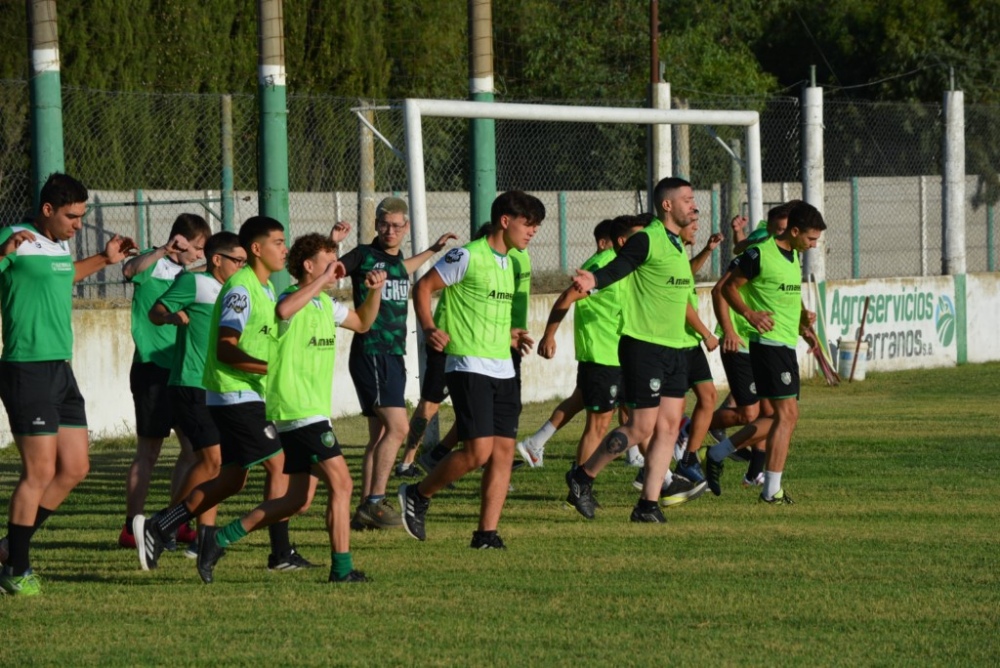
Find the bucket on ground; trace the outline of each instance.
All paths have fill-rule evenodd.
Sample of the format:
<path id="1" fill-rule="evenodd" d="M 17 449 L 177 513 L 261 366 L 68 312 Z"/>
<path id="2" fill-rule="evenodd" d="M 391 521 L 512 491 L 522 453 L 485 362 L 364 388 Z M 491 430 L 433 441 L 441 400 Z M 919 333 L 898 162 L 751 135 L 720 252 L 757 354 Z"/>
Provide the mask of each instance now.
<path id="1" fill-rule="evenodd" d="M 838 340 L 838 373 L 842 379 L 847 380 L 850 376 L 855 357 L 857 344 L 855 340 L 847 340 L 842 338 Z M 859 355 L 856 366 L 854 370 L 854 380 L 860 381 L 865 379 L 867 358 L 868 354 L 869 344 L 864 341 L 860 343 L 860 350 L 856 352 Z"/>

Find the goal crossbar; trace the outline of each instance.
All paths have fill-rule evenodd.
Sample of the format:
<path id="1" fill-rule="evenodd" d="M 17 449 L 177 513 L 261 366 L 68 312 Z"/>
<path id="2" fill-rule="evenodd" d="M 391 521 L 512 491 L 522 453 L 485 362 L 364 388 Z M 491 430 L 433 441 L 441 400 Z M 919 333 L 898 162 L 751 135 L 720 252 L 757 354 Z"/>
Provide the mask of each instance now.
<path id="1" fill-rule="evenodd" d="M 405 99 L 404 105 L 406 159 L 410 201 L 411 239 L 414 254 L 428 248 L 428 236 L 422 124 L 423 117 L 478 118 L 482 119 L 651 125 L 661 124 L 678 125 L 723 125 L 744 127 L 747 151 L 746 170 L 749 211 L 752 221 L 763 219 L 763 204 L 759 115 L 756 111 L 738 110 L 720 110 L 662 109 L 546 105 L 423 99 Z"/>

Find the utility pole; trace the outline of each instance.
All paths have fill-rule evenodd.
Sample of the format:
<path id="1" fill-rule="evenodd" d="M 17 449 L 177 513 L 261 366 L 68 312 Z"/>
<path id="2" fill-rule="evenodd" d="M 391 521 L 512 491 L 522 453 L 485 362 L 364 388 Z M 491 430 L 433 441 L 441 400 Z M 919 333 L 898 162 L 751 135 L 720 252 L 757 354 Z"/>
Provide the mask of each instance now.
<path id="1" fill-rule="evenodd" d="M 470 141 L 472 150 L 470 195 L 471 201 L 470 236 L 474 234 L 480 225 L 490 219 L 490 210 L 497 193 L 495 119 L 470 119 Z M 469 71 L 470 101 L 494 102 L 492 25 L 492 15 L 491 0 L 468 0 L 469 40 Z"/>
<path id="2" fill-rule="evenodd" d="M 672 150 L 671 125 L 657 124 L 649 126 L 648 190 L 649 194 L 650 210 L 654 211 L 657 203 L 653 202 L 653 189 L 659 180 L 672 175 Z M 670 109 L 670 85 L 662 81 L 661 65 L 659 55 L 659 0 L 650 0 L 650 109 Z"/>
<path id="3" fill-rule="evenodd" d="M 50 174 L 65 171 L 63 136 L 60 63 L 56 6 L 55 0 L 27 0 L 27 12 L 30 34 L 30 62 L 31 146 L 33 193 L 32 212 L 38 211 L 41 187 Z"/>
<path id="4" fill-rule="evenodd" d="M 258 184 L 259 214 L 279 221 L 285 228 L 286 239 L 291 239 L 289 203 L 286 78 L 284 47 L 282 0 L 258 0 L 259 65 L 258 70 L 259 127 L 258 142 Z M 272 280 L 277 290 L 282 290 L 289 285 L 287 270 L 272 275 Z"/>

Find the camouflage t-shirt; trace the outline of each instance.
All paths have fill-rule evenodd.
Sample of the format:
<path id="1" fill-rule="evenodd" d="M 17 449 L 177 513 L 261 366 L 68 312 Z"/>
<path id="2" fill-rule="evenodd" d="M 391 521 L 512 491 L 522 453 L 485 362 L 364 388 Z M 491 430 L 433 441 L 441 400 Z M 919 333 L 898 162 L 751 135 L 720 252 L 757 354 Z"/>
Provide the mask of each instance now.
<path id="1" fill-rule="evenodd" d="M 382 354 L 399 355 L 405 354 L 407 319 L 410 284 L 410 278 L 405 267 L 402 253 L 395 255 L 385 253 L 376 238 L 371 245 L 360 245 L 340 258 L 353 282 L 353 298 L 356 309 L 366 300 L 368 291 L 365 285 L 365 278 L 368 272 L 374 270 L 384 270 L 387 274 L 387 279 L 383 288 L 380 308 L 376 319 L 367 333 L 354 335 L 351 352 L 359 351 L 368 355 Z"/>

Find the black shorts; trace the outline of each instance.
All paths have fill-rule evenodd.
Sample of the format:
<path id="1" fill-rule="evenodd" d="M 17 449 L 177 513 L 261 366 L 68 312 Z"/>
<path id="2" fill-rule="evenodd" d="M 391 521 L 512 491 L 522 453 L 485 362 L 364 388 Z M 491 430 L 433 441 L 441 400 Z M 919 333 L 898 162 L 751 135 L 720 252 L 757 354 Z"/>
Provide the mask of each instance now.
<path id="1" fill-rule="evenodd" d="M 451 372 L 446 375 L 454 409 L 458 440 L 463 441 L 478 438 L 497 436 L 507 438 L 516 438 L 521 405 L 516 378 L 498 379 L 481 374 L 464 372 Z"/>
<path id="2" fill-rule="evenodd" d="M 87 428 L 87 423 L 84 400 L 76 382 L 70 363 L 65 361 L 20 362 L 0 361 L 0 397 L 8 415 L 12 433 L 17 436 L 55 435 L 60 427 Z"/>
<path id="3" fill-rule="evenodd" d="M 338 456 L 342 456 L 342 452 L 328 420 L 314 423 L 289 431 L 282 432 L 280 436 L 282 447 L 285 453 L 284 474 L 290 474 L 311 473 L 313 465 Z"/>
<path id="4" fill-rule="evenodd" d="M 191 443 L 193 450 L 198 451 L 211 446 L 220 445 L 220 435 L 206 404 L 206 391 L 202 388 L 183 386 L 169 386 L 169 393 L 175 416 L 175 424 Z"/>
<path id="5" fill-rule="evenodd" d="M 209 411 L 220 432 L 221 460 L 223 466 L 238 465 L 242 468 L 248 469 L 279 454 L 282 449 L 275 425 L 266 419 L 264 402 L 255 401 L 246 403 L 220 406 L 209 406 Z"/>
<path id="6" fill-rule="evenodd" d="M 619 343 L 619 359 L 621 363 L 622 383 L 622 400 L 626 405 L 636 408 L 647 408 L 658 406 L 661 397 L 676 398 L 683 398 L 687 391 L 687 357 L 685 351 L 635 339 L 628 336 L 621 336 Z"/>
<path id="7" fill-rule="evenodd" d="M 349 369 L 364 416 L 375 416 L 375 407 L 405 407 L 406 370 L 403 355 L 376 355 L 356 354 L 352 351 L 349 360 Z"/>
<path id="8" fill-rule="evenodd" d="M 722 364 L 725 371 L 731 394 L 737 406 L 750 406 L 759 402 L 753 371 L 750 354 L 745 352 L 721 353 Z"/>
<path id="9" fill-rule="evenodd" d="M 604 365 L 592 362 L 578 362 L 576 386 L 581 390 L 585 409 L 590 412 L 601 413 L 612 411 L 618 402 L 619 387 L 621 383 L 621 367 Z"/>
<path id="10" fill-rule="evenodd" d="M 136 420 L 136 432 L 140 437 L 153 438 L 165 438 L 169 436 L 174 422 L 174 417 L 168 389 L 170 370 L 149 362 L 144 363 L 133 361 L 130 371 L 130 387 L 133 398 Z"/>
<path id="11" fill-rule="evenodd" d="M 445 352 L 435 350 L 429 346 L 425 346 L 425 371 L 421 389 L 421 399 L 428 402 L 438 404 L 442 403 L 448 395 L 448 390 L 445 378 L 445 365 L 447 356 Z"/>
<path id="12" fill-rule="evenodd" d="M 766 345 L 755 342 L 751 342 L 749 346 L 753 373 L 759 398 L 766 399 L 798 398 L 800 391 L 800 379 L 796 353 L 794 349 L 783 346 Z"/>
<path id="13" fill-rule="evenodd" d="M 690 389 L 697 384 L 708 382 L 713 382 L 713 378 L 707 357 L 701 345 L 699 345 L 686 350 L 687 374 L 688 385 Z"/>

